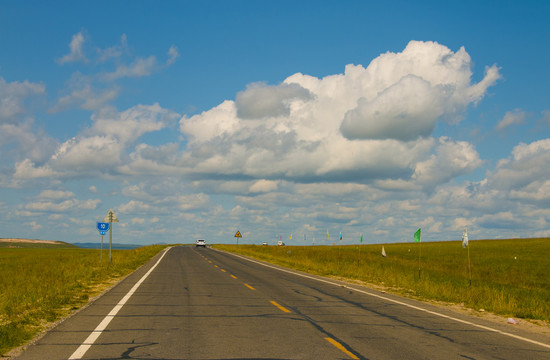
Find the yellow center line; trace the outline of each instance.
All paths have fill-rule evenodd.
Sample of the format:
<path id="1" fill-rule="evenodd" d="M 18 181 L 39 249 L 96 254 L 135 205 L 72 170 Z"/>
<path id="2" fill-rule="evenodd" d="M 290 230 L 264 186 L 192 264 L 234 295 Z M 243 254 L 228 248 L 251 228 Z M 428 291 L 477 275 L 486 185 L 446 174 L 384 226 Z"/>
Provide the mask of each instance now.
<path id="1" fill-rule="evenodd" d="M 217 264 L 216 266 L 215 264 L 214 267 L 218 268 Z"/>
<path id="2" fill-rule="evenodd" d="M 208 262 L 211 263 L 213 262 L 209 260 Z"/>
<path id="3" fill-rule="evenodd" d="M 246 283 L 244 283 L 245 286 L 252 290 L 255 290 L 255 288 L 251 286 Z"/>
<path id="4" fill-rule="evenodd" d="M 230 275 L 232 278 L 237 279 L 237 277 L 233 275 Z"/>
<path id="5" fill-rule="evenodd" d="M 278 308 L 282 311 L 286 313 L 291 313 L 291 311 L 277 303 L 278 302 L 272 301 L 269 302 Z"/>
<path id="6" fill-rule="evenodd" d="M 223 272 L 225 272 L 227 271 L 223 269 L 219 269 Z"/>
<path id="7" fill-rule="evenodd" d="M 331 338 L 328 337 L 324 339 L 326 340 L 334 346 L 346 354 L 351 358 L 354 359 L 359 360 L 359 358 L 348 350 L 345 347 L 335 340 Z"/>

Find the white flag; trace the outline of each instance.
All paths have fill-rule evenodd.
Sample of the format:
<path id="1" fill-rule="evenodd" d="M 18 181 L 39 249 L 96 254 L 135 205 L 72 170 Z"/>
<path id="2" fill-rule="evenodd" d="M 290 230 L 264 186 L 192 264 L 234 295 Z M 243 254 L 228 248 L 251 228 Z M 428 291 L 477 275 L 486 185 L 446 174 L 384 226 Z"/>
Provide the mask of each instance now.
<path id="1" fill-rule="evenodd" d="M 382 256 L 385 257 L 386 257 L 386 253 L 383 245 L 382 252 Z"/>
<path id="2" fill-rule="evenodd" d="M 468 245 L 468 237 L 467 228 L 465 228 L 463 234 L 462 240 L 462 244 L 463 248 L 467 247 Z"/>

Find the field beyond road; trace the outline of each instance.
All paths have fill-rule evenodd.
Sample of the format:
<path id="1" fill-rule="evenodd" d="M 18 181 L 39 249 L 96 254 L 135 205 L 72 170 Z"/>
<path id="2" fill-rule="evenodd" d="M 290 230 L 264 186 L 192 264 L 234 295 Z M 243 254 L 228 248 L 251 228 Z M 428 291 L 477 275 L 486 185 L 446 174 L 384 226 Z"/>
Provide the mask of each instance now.
<path id="1" fill-rule="evenodd" d="M 550 238 L 533 239 L 485 240 L 470 240 L 471 282 L 470 286 L 468 263 L 468 249 L 462 247 L 458 241 L 415 243 L 402 243 L 378 245 L 322 246 L 269 246 L 247 245 L 214 245 L 219 249 L 241 254 L 308 273 L 360 281 L 372 286 L 383 286 L 387 291 L 417 299 L 439 301 L 462 305 L 466 308 L 485 311 L 504 316 L 550 322 Z M 382 245 L 388 257 L 382 257 Z"/>
<path id="2" fill-rule="evenodd" d="M 100 262 L 100 250 L 72 248 L 0 248 L 0 320 L 0 356 L 10 349 L 23 344 L 46 327 L 48 323 L 58 320 L 87 303 L 89 298 L 99 294 L 124 276 L 132 272 L 167 246 L 154 245 L 131 250 L 114 250 L 112 254 L 112 264 L 108 264 L 108 251 L 104 251 L 101 264 Z"/>

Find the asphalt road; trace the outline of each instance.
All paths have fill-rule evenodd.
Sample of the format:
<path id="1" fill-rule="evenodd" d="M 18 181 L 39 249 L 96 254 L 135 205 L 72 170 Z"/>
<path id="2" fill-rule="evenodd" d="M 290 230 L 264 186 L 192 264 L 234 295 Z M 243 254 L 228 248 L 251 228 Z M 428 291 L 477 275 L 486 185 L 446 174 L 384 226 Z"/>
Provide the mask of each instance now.
<path id="1" fill-rule="evenodd" d="M 260 264 L 241 257 L 207 248 L 175 247 L 159 255 L 86 308 L 60 324 L 22 354 L 18 359 L 300 359 L 550 359 L 550 340 L 544 335 L 527 333 L 512 325 L 497 325 L 446 310 L 367 289 Z"/>

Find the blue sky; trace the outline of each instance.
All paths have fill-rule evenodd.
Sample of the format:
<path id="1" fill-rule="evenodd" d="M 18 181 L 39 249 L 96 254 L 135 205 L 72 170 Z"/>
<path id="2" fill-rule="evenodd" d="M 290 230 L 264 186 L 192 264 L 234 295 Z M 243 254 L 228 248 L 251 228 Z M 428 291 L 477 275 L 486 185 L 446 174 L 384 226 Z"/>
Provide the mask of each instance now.
<path id="1" fill-rule="evenodd" d="M 231 243 L 239 229 L 245 243 L 275 242 L 281 237 L 291 244 L 332 244 L 342 231 L 344 244 L 366 243 L 413 241 L 413 233 L 421 226 L 423 241 L 457 240 L 467 225 L 472 239 L 550 236 L 550 72 L 549 35 L 550 5 L 546 2 L 462 2 L 260 1 L 68 2 L 0 1 L 0 237 L 32 238 L 76 242 L 100 241 L 95 225 L 112 207 L 121 222 L 114 227 L 116 243 L 190 242 L 199 237 L 211 242 Z"/>

